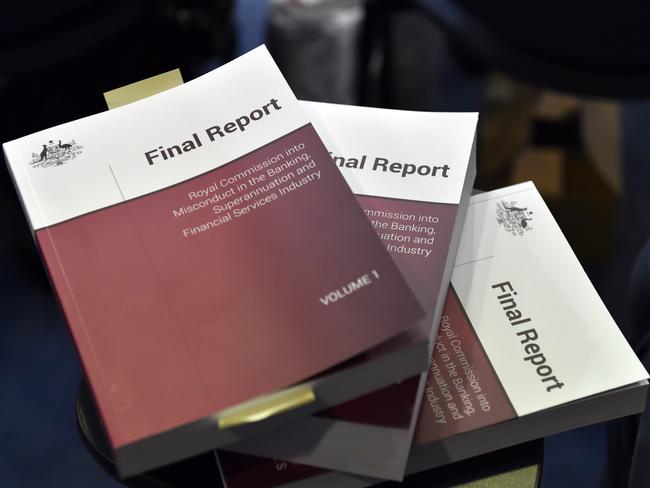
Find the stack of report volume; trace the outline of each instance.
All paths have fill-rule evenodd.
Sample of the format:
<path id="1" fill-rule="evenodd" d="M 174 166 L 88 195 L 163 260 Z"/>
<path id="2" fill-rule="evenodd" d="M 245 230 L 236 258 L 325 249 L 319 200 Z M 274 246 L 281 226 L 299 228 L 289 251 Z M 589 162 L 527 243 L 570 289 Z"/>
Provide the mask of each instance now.
<path id="1" fill-rule="evenodd" d="M 120 477 L 127 478 L 214 452 L 214 477 L 229 487 L 356 487 L 369 486 L 558 432 L 643 411 L 649 377 L 601 301 L 532 182 L 471 196 L 476 173 L 477 113 L 431 113 L 297 101 L 267 50 L 262 46 L 194 80 L 149 97 L 5 143 L 4 154 L 33 235 L 74 340 Z"/>

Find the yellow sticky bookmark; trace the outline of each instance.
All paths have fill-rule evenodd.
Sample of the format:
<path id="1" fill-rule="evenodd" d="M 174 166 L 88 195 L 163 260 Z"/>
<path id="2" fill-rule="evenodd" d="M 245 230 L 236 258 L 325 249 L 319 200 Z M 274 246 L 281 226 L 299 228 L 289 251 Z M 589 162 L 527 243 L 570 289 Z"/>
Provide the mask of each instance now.
<path id="1" fill-rule="evenodd" d="M 183 78 L 178 68 L 173 70 L 139 81 L 124 86 L 104 93 L 104 97 L 109 110 L 122 106 L 153 95 L 183 84 Z"/>
<path id="2" fill-rule="evenodd" d="M 278 414 L 294 409 L 312 402 L 316 399 L 313 389 L 310 385 L 300 385 L 259 397 L 227 409 L 216 415 L 218 426 L 223 429 L 245 424 L 261 421 Z"/>

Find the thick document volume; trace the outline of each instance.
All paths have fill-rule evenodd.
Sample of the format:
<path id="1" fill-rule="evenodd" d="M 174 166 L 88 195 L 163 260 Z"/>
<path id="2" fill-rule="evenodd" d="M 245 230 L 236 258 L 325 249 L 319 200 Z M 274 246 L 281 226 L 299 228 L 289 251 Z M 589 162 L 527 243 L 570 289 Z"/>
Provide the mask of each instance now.
<path id="1" fill-rule="evenodd" d="M 342 173 L 357 197 L 369 220 L 400 269 L 427 313 L 419 327 L 433 347 L 476 170 L 475 142 L 478 113 L 427 113 L 308 102 L 302 102 L 308 115 Z M 404 474 L 424 386 L 424 377 L 416 376 L 410 379 L 328 410 L 281 426 L 270 433 L 227 446 L 227 450 L 388 479 L 401 480 Z"/>
<path id="2" fill-rule="evenodd" d="M 272 425 L 333 406 L 426 370 L 428 339 L 406 341 L 404 337 L 421 337 L 418 323 L 424 313 L 266 49 L 262 47 L 186 84 L 125 106 L 55 127 L 3 144 L 5 157 L 54 288 L 70 328 L 122 474 L 127 477 L 259 433 Z"/>
<path id="3" fill-rule="evenodd" d="M 626 341 L 594 289 L 541 197 L 531 182 L 473 196 L 471 199 L 433 354 L 407 469 L 410 474 L 562 431 L 641 412 L 645 407 L 648 374 Z M 223 478 L 228 487 L 359 487 L 373 485 L 380 480 L 283 461 L 219 452 Z"/>

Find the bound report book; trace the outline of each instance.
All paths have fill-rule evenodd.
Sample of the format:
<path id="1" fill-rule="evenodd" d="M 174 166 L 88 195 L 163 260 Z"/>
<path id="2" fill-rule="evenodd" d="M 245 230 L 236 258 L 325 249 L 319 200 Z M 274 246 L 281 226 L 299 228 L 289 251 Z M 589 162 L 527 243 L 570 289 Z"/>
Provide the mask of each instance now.
<path id="1" fill-rule="evenodd" d="M 308 102 L 303 102 L 303 106 L 334 160 L 357 197 L 368 218 L 428 314 L 420 324 L 422 332 L 433 345 L 451 274 L 467 204 L 475 176 L 475 144 L 477 113 L 427 113 Z M 323 412 L 281 426 L 269 433 L 226 446 L 228 450 L 383 478 L 401 480 L 405 471 L 425 378 L 421 375 Z"/>
<path id="2" fill-rule="evenodd" d="M 407 470 L 409 474 L 562 431 L 644 411 L 649 375 L 627 343 L 591 284 L 532 182 L 472 196 L 436 343 Z M 359 487 L 374 484 L 377 480 L 287 462 L 220 452 L 219 459 L 224 479 L 228 487 Z"/>
<path id="3" fill-rule="evenodd" d="M 265 48 L 260 48 L 187 84 L 116 109 L 38 132 L 3 145 L 5 156 L 40 251 L 73 336 L 123 477 L 145 471 L 263 431 L 278 423 L 324 409 L 426 370 L 428 342 L 417 325 L 424 313 Z"/>

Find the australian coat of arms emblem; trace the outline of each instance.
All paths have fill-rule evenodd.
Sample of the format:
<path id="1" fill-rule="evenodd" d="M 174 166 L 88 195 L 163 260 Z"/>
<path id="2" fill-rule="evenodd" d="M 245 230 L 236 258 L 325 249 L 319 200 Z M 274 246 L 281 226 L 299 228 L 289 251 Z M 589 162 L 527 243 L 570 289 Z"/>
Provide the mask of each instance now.
<path id="1" fill-rule="evenodd" d="M 60 140 L 57 142 L 50 140 L 47 144 L 43 144 L 39 152 L 33 152 L 32 154 L 31 167 L 39 167 L 60 166 L 77 157 L 82 152 L 83 146 L 78 145 L 74 139 L 65 143 Z"/>
<path id="2" fill-rule="evenodd" d="M 526 207 L 519 207 L 515 201 L 509 202 L 501 200 L 503 201 L 497 203 L 497 222 L 513 235 L 523 236 L 525 231 L 529 231 L 533 229 L 529 223 L 532 219 L 533 212 L 528 210 Z"/>

